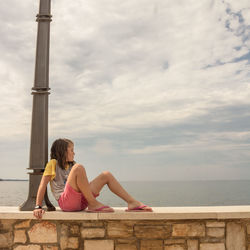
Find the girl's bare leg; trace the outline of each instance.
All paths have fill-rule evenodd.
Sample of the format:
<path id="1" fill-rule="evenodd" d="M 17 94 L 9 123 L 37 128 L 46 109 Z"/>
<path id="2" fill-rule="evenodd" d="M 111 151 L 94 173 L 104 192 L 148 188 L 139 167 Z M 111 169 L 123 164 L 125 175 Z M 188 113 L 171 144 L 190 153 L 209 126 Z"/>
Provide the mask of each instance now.
<path id="1" fill-rule="evenodd" d="M 68 177 L 67 182 L 71 187 L 77 191 L 82 193 L 85 197 L 88 202 L 88 209 L 89 209 L 93 210 L 101 207 L 104 206 L 104 205 L 96 200 L 92 193 L 91 187 L 87 177 L 86 172 L 83 166 L 79 164 L 75 164 L 72 168 Z M 102 210 L 114 211 L 113 210 L 112 208 L 106 208 Z M 95 193 L 98 194 L 99 192 Z"/>
<path id="2" fill-rule="evenodd" d="M 143 205 L 142 203 L 136 200 L 129 194 L 127 192 L 120 184 L 110 172 L 106 171 L 105 171 L 102 173 L 92 181 L 91 180 L 90 187 L 93 193 L 99 193 L 105 184 L 107 184 L 110 190 L 115 194 L 128 203 L 128 208 L 131 209 Z M 148 207 L 143 208 L 146 210 L 150 210 L 151 211 L 152 209 Z"/>

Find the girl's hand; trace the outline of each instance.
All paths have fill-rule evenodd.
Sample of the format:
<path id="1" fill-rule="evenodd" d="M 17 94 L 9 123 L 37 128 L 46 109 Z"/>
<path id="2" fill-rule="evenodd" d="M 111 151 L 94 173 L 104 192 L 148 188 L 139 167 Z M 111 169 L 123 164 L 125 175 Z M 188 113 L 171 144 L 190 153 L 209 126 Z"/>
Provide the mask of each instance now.
<path id="1" fill-rule="evenodd" d="M 42 219 L 42 217 L 45 212 L 45 209 L 44 211 L 41 207 L 41 209 L 34 209 L 33 211 L 33 215 L 38 219 Z"/>

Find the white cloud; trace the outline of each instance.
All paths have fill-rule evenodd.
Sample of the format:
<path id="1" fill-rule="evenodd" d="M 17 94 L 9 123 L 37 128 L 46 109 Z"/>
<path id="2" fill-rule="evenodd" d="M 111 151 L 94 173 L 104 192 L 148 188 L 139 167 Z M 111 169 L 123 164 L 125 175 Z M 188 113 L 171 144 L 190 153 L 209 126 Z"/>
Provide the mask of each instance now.
<path id="1" fill-rule="evenodd" d="M 99 139 L 92 148 L 93 151 L 98 154 L 105 155 L 111 155 L 116 151 L 112 144 L 112 141 L 105 139 Z"/>
<path id="2" fill-rule="evenodd" d="M 242 10 L 242 15 L 247 25 L 248 24 L 249 26 L 250 22 L 250 9 L 248 5 L 248 8 Z"/>
<path id="3" fill-rule="evenodd" d="M 248 9 L 250 8 L 249 5 L 249 1 L 247 0 L 236 1 L 232 0 L 228 0 L 226 1 L 225 1 L 228 5 L 234 12 L 238 12 L 242 10 L 243 8 L 243 10 Z"/>
<path id="4" fill-rule="evenodd" d="M 82 3 L 78 2 L 68 5 L 62 1 L 55 3 L 54 9 L 56 23 L 54 27 L 53 45 L 60 39 L 52 52 L 56 69 L 54 75 L 54 92 L 52 103 L 52 131 L 68 132 L 71 126 L 64 123 L 65 119 L 74 120 L 73 134 L 80 134 L 97 133 L 105 131 L 117 131 L 126 128 L 150 127 L 159 124 L 179 123 L 187 118 L 208 112 L 216 106 L 245 102 L 249 103 L 248 86 L 246 82 L 246 75 L 248 71 L 245 61 L 231 62 L 248 52 L 246 48 L 237 51 L 235 47 L 242 46 L 241 38 L 225 28 L 225 21 L 233 18 L 226 11 L 227 6 L 221 2 L 209 2 L 181 1 L 170 4 L 162 1 L 144 1 L 123 3 L 110 1 L 101 2 L 95 1 Z M 239 20 L 235 17 L 234 24 L 236 30 Z M 61 112 L 60 106 L 63 106 L 64 113 Z M 218 61 L 225 65 L 217 65 Z M 164 70 L 164 64 L 169 67 Z M 74 18 L 70 13 L 75 13 Z M 67 29 L 67 37 L 64 36 Z"/>
<path id="5" fill-rule="evenodd" d="M 205 139 L 203 142 L 202 138 L 196 139 L 195 141 L 181 144 L 171 144 L 163 145 L 147 146 L 143 148 L 132 149 L 128 150 L 128 153 L 135 154 L 152 154 L 165 153 L 174 152 L 174 153 L 178 152 L 180 153 L 181 151 L 187 153 L 187 152 L 192 153 L 192 152 L 201 153 L 210 153 L 211 151 L 224 152 L 228 152 L 234 150 L 241 151 L 241 154 L 245 156 L 250 157 L 249 148 L 250 144 L 242 143 L 242 144 L 233 142 L 229 143 L 224 141 L 220 142 L 220 136 L 216 135 L 216 138 L 213 138 L 213 140 L 207 136 L 211 135 L 207 135 Z"/>
<path id="6" fill-rule="evenodd" d="M 128 130 L 154 129 L 184 124 L 190 120 L 201 119 L 216 109 L 250 104 L 248 52 L 250 48 L 249 13 L 250 5 L 249 1 L 209 1 L 182 0 L 174 1 L 154 0 L 124 1 L 110 0 L 74 1 L 52 1 L 51 46 L 50 78 L 51 96 L 50 94 L 49 131 L 51 137 L 89 137 L 98 138 L 102 135 L 124 133 Z M 2 141 L 12 137 L 27 138 L 30 133 L 30 122 L 32 97 L 29 92 L 33 84 L 36 31 L 35 15 L 38 11 L 38 4 L 31 1 L 9 0 L 14 8 L 8 8 L 9 2 L 4 1 L 0 3 L 0 29 L 1 35 L 0 50 L 1 54 L 0 65 L 1 92 L 0 109 L 2 120 L 0 127 Z M 155 145 L 145 145 L 140 148 L 132 148 L 130 152 L 156 153 L 170 150 L 168 145 L 159 143 Z M 97 141 L 95 148 L 101 155 L 100 149 L 105 148 L 105 153 L 113 154 L 115 152 L 112 140 Z M 220 137 L 220 131 L 209 144 L 203 143 L 201 135 L 194 146 L 211 147 Z M 232 151 L 240 143 L 235 136 L 230 145 Z M 180 144 L 171 150 L 187 150 L 187 144 Z M 233 120 L 237 118 L 228 116 L 222 119 Z M 19 13 L 24 13 L 21 19 Z"/>

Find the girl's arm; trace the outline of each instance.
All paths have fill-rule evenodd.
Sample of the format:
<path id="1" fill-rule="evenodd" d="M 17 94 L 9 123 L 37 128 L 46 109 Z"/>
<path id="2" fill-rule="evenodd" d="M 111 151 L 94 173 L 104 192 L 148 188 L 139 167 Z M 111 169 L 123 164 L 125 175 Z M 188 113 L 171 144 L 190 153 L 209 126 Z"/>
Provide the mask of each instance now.
<path id="1" fill-rule="evenodd" d="M 47 175 L 49 176 L 43 176 L 40 183 L 37 194 L 36 203 L 36 205 L 42 206 L 42 202 L 44 197 L 47 185 L 51 179 L 51 175 Z M 33 212 L 34 216 L 38 219 L 41 219 L 42 217 L 42 213 L 43 215 L 44 211 L 43 209 L 35 209 Z"/>

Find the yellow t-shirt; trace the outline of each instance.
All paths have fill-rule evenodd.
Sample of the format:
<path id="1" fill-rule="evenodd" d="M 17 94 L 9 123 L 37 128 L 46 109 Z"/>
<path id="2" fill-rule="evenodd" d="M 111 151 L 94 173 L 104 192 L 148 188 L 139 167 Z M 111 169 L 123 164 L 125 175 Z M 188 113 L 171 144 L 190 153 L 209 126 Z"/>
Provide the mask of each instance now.
<path id="1" fill-rule="evenodd" d="M 58 200 L 61 194 L 64 190 L 65 184 L 66 182 L 71 169 L 70 167 L 69 169 L 69 163 L 66 168 L 67 169 L 62 169 L 58 166 L 57 161 L 58 160 L 52 159 L 47 163 L 43 176 L 50 176 L 52 177 L 50 181 L 51 190 L 56 200 Z"/>
<path id="2" fill-rule="evenodd" d="M 56 168 L 57 160 L 53 159 L 51 159 L 46 165 L 45 170 L 43 174 L 43 176 L 47 176 L 51 175 L 52 176 L 51 180 L 53 180 L 55 178 L 56 174 Z"/>
<path id="3" fill-rule="evenodd" d="M 57 160 L 55 159 L 51 159 L 46 165 L 45 170 L 43 174 L 43 176 L 47 176 L 50 175 L 52 176 L 51 180 L 53 180 L 56 176 L 56 170 Z M 67 167 L 66 166 L 65 170 L 68 170 L 69 166 L 68 164 Z"/>

